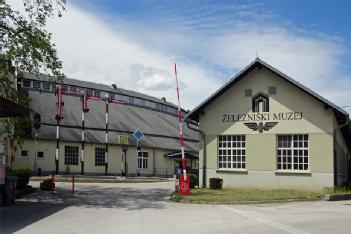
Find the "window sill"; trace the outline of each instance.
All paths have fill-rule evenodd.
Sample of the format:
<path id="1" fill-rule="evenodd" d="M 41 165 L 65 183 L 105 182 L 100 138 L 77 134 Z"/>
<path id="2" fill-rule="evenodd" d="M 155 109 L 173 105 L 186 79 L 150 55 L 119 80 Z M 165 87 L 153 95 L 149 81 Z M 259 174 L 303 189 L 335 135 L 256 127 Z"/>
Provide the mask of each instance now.
<path id="1" fill-rule="evenodd" d="M 249 171 L 246 169 L 216 169 L 216 172 L 221 172 L 236 173 L 246 173 Z"/>
<path id="2" fill-rule="evenodd" d="M 275 170 L 274 172 L 277 174 L 300 174 L 304 175 L 303 174 L 307 175 L 311 175 L 311 171 L 307 170 L 309 171 L 297 171 L 281 170 Z"/>
<path id="3" fill-rule="evenodd" d="M 21 156 L 18 158 L 23 159 L 28 159 L 28 157 L 23 157 Z"/>

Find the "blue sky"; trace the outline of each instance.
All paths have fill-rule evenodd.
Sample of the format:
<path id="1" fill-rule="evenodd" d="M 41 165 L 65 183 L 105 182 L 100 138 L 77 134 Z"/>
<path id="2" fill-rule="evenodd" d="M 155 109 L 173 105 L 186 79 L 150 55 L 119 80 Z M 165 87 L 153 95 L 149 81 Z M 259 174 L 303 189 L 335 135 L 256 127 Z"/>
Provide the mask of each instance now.
<path id="1" fill-rule="evenodd" d="M 158 97 L 164 96 L 175 103 L 174 82 L 172 71 L 172 62 L 178 62 L 182 101 L 184 108 L 192 109 L 253 60 L 258 56 L 278 69 L 294 78 L 340 106 L 351 105 L 351 56 L 350 51 L 351 31 L 348 24 L 351 20 L 351 1 L 284 0 L 246 1 L 177 1 L 125 0 L 121 1 L 107 0 L 68 1 L 67 9 L 62 18 L 52 20 L 48 27 L 52 34 L 64 63 L 64 70 L 67 75 L 75 78 L 109 84 L 117 82 L 117 86 L 142 92 Z"/>

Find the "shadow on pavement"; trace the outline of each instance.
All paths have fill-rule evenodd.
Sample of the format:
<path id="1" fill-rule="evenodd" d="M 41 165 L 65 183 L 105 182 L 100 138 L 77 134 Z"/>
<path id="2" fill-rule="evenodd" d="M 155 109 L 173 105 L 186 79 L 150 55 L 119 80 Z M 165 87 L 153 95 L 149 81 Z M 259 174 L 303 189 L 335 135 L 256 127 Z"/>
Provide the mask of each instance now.
<path id="1" fill-rule="evenodd" d="M 72 206 L 86 208 L 109 208 L 133 210 L 152 209 L 165 209 L 165 204 L 169 197 L 169 189 L 154 188 L 148 189 L 126 188 L 116 187 L 108 188 L 104 188 L 97 186 L 89 186 L 88 190 L 77 191 L 73 196 L 69 190 L 59 190 L 54 195 L 50 192 L 38 191 L 25 198 L 18 200 L 15 206 L 0 208 L 0 233 L 13 233 L 29 225 L 47 217 L 61 210 Z"/>
<path id="2" fill-rule="evenodd" d="M 15 205 L 11 207 L 6 207 L 0 208 L 0 233 L 4 234 L 7 233 L 13 233 L 29 225 L 49 216 L 59 211 L 66 206 L 40 202 L 17 201 Z"/>

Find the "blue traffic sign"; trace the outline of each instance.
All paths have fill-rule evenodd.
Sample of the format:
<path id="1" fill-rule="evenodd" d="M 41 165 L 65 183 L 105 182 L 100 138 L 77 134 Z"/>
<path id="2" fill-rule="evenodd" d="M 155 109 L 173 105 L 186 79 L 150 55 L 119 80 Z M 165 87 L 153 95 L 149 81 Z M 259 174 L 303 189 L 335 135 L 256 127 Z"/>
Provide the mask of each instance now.
<path id="1" fill-rule="evenodd" d="M 133 134 L 134 138 L 138 141 L 140 141 L 144 135 L 144 133 L 138 128 Z"/>

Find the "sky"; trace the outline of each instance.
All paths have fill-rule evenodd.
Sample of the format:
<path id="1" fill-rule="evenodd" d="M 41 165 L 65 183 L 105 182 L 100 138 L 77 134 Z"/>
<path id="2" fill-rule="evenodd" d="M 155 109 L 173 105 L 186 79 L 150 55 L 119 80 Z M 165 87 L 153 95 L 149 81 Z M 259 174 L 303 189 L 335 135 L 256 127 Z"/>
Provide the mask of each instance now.
<path id="1" fill-rule="evenodd" d="M 176 104 L 175 80 L 173 73 L 173 63 L 177 63 L 180 86 L 181 104 L 186 109 L 193 109 L 256 58 L 257 56 L 329 100 L 340 106 L 351 106 L 351 30 L 349 26 L 351 19 L 351 1 L 331 0 L 296 0 L 234 1 L 224 0 L 218 1 L 200 0 L 184 1 L 150 0 L 67 0 L 67 8 L 61 18 L 52 18 L 48 24 L 48 29 L 52 34 L 60 56 L 63 61 L 63 71 L 67 77 L 111 85 L 113 83 L 120 87 L 148 94 L 159 98 L 163 97 Z M 351 113 L 351 108 L 346 108 L 347 111 Z"/>

